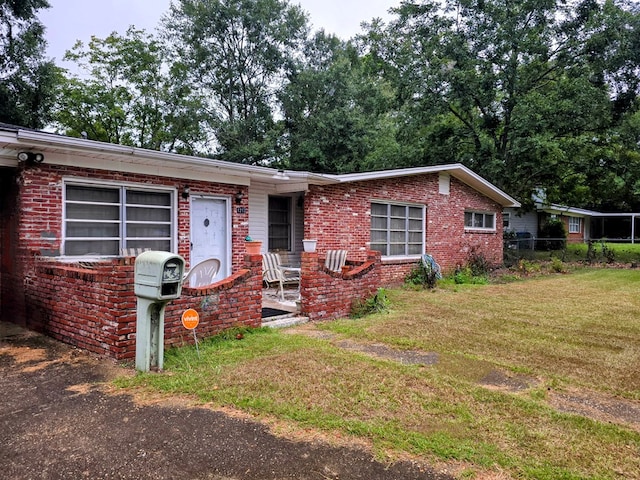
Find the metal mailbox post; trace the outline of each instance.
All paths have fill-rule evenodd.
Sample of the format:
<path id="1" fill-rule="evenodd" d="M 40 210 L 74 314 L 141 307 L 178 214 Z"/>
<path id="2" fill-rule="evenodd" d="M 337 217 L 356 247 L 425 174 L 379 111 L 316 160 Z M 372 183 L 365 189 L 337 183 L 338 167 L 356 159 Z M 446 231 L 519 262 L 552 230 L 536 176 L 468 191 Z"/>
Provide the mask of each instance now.
<path id="1" fill-rule="evenodd" d="M 152 369 L 162 370 L 164 353 L 164 314 L 166 305 L 172 300 L 180 297 L 185 263 L 183 258 L 177 255 L 161 251 L 148 251 L 140 254 L 135 260 L 134 273 L 134 290 L 137 297 L 136 346 L 136 369 L 142 371 L 148 371 Z"/>

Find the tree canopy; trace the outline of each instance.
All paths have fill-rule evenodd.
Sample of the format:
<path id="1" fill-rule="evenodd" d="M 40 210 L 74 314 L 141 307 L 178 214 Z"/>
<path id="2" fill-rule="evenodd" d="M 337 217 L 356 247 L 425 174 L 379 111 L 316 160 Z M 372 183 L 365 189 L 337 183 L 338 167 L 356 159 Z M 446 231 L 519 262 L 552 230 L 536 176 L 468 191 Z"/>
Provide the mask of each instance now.
<path id="1" fill-rule="evenodd" d="M 32 128 L 42 128 L 51 120 L 50 111 L 54 98 L 54 90 L 58 76 L 58 70 L 53 62 L 45 60 L 44 55 L 46 44 L 44 37 L 44 27 L 36 17 L 38 10 L 50 7 L 47 0 L 0 0 L 0 121 Z"/>
<path id="2" fill-rule="evenodd" d="M 393 10 L 388 24 L 374 18 L 355 39 L 340 39 L 323 31 L 311 32 L 305 12 L 284 0 L 176 0 L 164 17 L 157 38 L 131 28 L 123 37 L 115 33 L 105 40 L 94 39 L 87 49 L 78 44 L 68 57 L 88 67 L 88 80 L 68 76 L 55 121 L 74 135 L 83 130 L 100 139 L 173 151 L 185 151 L 233 161 L 336 173 L 461 162 L 527 204 L 533 192 L 545 188 L 549 201 L 602 209 L 640 209 L 640 118 L 638 96 L 640 85 L 640 10 L 634 2 L 619 0 L 406 0 Z"/>

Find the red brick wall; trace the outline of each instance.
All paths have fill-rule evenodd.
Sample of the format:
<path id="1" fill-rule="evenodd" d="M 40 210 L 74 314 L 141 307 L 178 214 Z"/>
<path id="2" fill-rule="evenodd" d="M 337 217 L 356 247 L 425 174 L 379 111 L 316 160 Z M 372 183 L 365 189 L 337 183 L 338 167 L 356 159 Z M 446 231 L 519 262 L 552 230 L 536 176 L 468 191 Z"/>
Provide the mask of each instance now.
<path id="1" fill-rule="evenodd" d="M 44 255 L 58 255 L 61 249 L 62 219 L 63 177 L 85 178 L 93 180 L 134 183 L 143 186 L 154 186 L 173 187 L 178 190 L 177 200 L 178 218 L 178 254 L 182 256 L 189 266 L 190 246 L 190 234 L 189 199 L 183 199 L 181 193 L 184 185 L 189 184 L 191 194 L 227 196 L 231 198 L 240 190 L 244 192 L 243 204 L 237 205 L 233 202 L 234 207 L 245 207 L 244 213 L 238 213 L 236 208 L 232 208 L 232 242 L 233 246 L 232 259 L 233 270 L 240 267 L 244 260 L 244 239 L 248 233 L 248 192 L 246 187 L 230 185 L 146 175 L 114 172 L 42 164 L 41 166 L 25 168 L 20 175 L 21 192 L 19 198 L 19 207 L 21 211 L 19 227 L 19 244 L 23 252 L 36 253 Z"/>
<path id="2" fill-rule="evenodd" d="M 502 264 L 502 208 L 496 203 L 452 177 L 449 195 L 439 194 L 438 173 L 418 176 L 326 186 L 311 186 L 305 197 L 305 238 L 317 238 L 319 254 L 329 249 L 347 249 L 352 260 L 365 261 L 370 243 L 370 205 L 373 200 L 405 202 L 425 205 L 427 209 L 427 222 L 425 235 L 426 253 L 432 254 L 445 271 L 449 271 L 468 262 L 471 252 L 482 253 L 492 264 Z M 464 230 L 464 214 L 465 210 L 494 212 L 496 216 L 496 231 L 488 233 Z M 385 258 L 380 276 L 383 284 L 400 283 L 415 264 L 417 259 L 396 260 Z"/>
<path id="3" fill-rule="evenodd" d="M 329 271 L 324 268 L 324 258 L 317 253 L 303 252 L 301 256 L 301 290 L 302 314 L 306 316 L 311 320 L 325 320 L 349 316 L 354 301 L 367 299 L 375 293 L 380 285 L 380 252 L 369 251 L 365 263 L 351 267 L 347 273 L 338 273 Z"/>
<path id="4" fill-rule="evenodd" d="M 177 189 L 178 233 L 178 252 L 189 264 L 190 242 L 189 200 L 181 197 L 182 186 L 189 184 L 191 194 L 234 196 L 239 189 L 245 192 L 243 204 L 233 206 L 245 207 L 243 214 L 232 208 L 232 287 L 218 286 L 214 293 L 186 292 L 208 308 L 216 303 L 220 305 L 210 311 L 217 318 L 203 323 L 202 333 L 219 331 L 220 325 L 243 324 L 259 325 L 261 308 L 261 267 L 255 267 L 260 271 L 238 276 L 240 271 L 246 271 L 244 238 L 248 233 L 248 199 L 246 187 L 137 174 L 128 174 L 43 164 L 17 169 L 11 183 L 20 187 L 3 194 L 2 221 L 2 318 L 47 333 L 56 338 L 88 350 L 108 354 L 117 358 L 128 358 L 134 354 L 136 303 L 133 293 L 133 264 L 127 264 L 124 258 L 98 263 L 96 267 L 84 268 L 76 264 L 64 263 L 54 258 L 60 254 L 62 243 L 63 177 L 68 177 L 173 187 Z M 171 319 L 165 319 L 167 324 L 167 344 L 172 344 L 179 330 Z"/>
<path id="5" fill-rule="evenodd" d="M 86 264 L 66 264 L 50 258 L 39 257 L 34 259 L 35 267 L 26 280 L 25 289 L 27 326 L 71 345 L 121 360 L 135 358 L 135 342 L 137 314 L 137 298 L 134 294 L 134 257 L 129 257 Z M 200 323 L 196 330 L 198 337 L 202 338 L 213 335 L 227 328 L 239 326 L 261 326 L 261 302 L 262 264 L 260 256 L 245 256 L 246 265 L 231 276 L 204 289 L 183 288 L 181 297 L 168 303 L 165 312 L 165 346 L 193 343 L 193 333 L 182 326 L 181 319 L 182 311 L 193 307 L 200 314 Z"/>

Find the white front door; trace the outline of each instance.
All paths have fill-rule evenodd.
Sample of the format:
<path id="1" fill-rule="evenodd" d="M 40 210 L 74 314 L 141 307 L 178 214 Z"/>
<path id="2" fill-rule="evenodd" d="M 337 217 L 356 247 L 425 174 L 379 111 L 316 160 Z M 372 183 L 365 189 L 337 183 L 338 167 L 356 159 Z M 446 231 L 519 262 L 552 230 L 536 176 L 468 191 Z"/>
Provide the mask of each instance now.
<path id="1" fill-rule="evenodd" d="M 230 219 L 229 204 L 227 199 L 191 196 L 191 256 L 190 265 L 193 266 L 200 262 L 209 258 L 218 258 L 222 265 L 215 279 L 217 281 L 230 275 L 231 261 Z"/>

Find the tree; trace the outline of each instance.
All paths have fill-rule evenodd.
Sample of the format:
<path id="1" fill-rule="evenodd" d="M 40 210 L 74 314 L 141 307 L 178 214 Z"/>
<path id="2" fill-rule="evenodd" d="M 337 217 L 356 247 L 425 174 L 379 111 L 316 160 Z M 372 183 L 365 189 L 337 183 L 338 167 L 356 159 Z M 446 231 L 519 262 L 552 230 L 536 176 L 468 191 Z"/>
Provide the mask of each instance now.
<path id="1" fill-rule="evenodd" d="M 325 173 L 340 173 L 372 170 L 391 166 L 388 160 L 396 158 L 399 147 L 395 140 L 395 121 L 387 116 L 389 105 L 394 96 L 386 82 L 368 75 L 356 45 L 320 31 L 307 42 L 300 61 L 292 72 L 280 97 L 285 119 L 285 137 L 288 141 L 290 167 Z"/>
<path id="2" fill-rule="evenodd" d="M 637 40 L 637 15 L 612 2 L 542 0 L 450 0 L 445 2 L 403 2 L 396 12 L 398 17 L 388 26 L 382 41 L 371 42 L 380 69 L 395 85 L 405 124 L 399 132 L 401 143 L 413 144 L 414 164 L 462 162 L 526 202 L 536 188 L 547 187 L 550 199 L 564 187 L 562 194 L 581 198 L 584 203 L 594 196 L 585 193 L 580 174 L 585 171 L 584 157 L 595 159 L 600 148 L 596 139 L 606 136 L 613 125 L 612 102 L 624 97 L 619 92 L 635 98 L 637 86 L 630 75 L 639 65 L 632 47 Z M 627 88 L 612 88 L 613 78 Z M 610 35 L 618 29 L 625 33 Z"/>
<path id="3" fill-rule="evenodd" d="M 187 67 L 189 84 L 208 99 L 207 110 L 219 147 L 216 156 L 221 159 L 250 163 L 272 162 L 281 155 L 278 145 L 281 133 L 274 119 L 276 112 L 275 95 L 302 42 L 307 37 L 307 18 L 299 6 L 290 6 L 286 0 L 180 0 L 172 3 L 170 11 L 163 20 L 165 37 L 173 43 L 174 55 L 182 60 Z"/>
<path id="4" fill-rule="evenodd" d="M 157 150 L 172 151 L 192 154 L 206 149 L 207 139 L 203 125 L 205 121 L 202 97 L 194 92 L 185 81 L 186 68 L 177 61 L 170 63 L 165 54 L 165 49 L 159 41 L 144 31 L 130 27 L 123 37 L 115 32 L 104 39 L 93 37 L 86 48 L 80 41 L 65 55 L 65 59 L 76 62 L 79 68 L 85 72 L 85 76 L 70 75 L 62 85 L 54 123 L 68 135 L 79 136 L 84 133 L 91 139 Z"/>
<path id="5" fill-rule="evenodd" d="M 44 28 L 36 16 L 38 10 L 49 7 L 47 0 L 0 0 L 0 121 L 30 128 L 41 128 L 49 121 L 51 108 L 54 98 L 54 91 L 59 71 L 52 62 L 44 60 L 44 52 L 46 45 L 44 38 Z"/>

